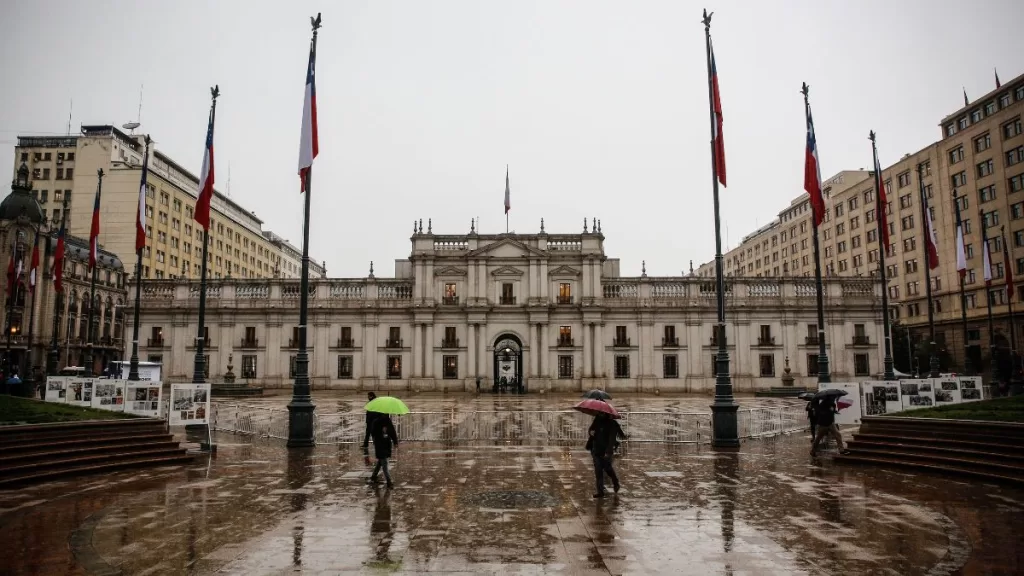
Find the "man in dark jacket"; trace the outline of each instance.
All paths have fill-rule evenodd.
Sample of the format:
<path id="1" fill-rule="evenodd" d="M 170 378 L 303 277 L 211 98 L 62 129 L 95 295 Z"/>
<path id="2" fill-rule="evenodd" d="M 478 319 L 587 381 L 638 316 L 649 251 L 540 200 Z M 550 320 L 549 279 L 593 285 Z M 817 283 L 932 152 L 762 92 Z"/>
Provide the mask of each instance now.
<path id="1" fill-rule="evenodd" d="M 388 469 L 388 459 L 392 454 L 392 444 L 398 445 L 398 437 L 390 416 L 386 414 L 379 414 L 370 425 L 370 433 L 373 439 L 375 456 L 377 460 L 370 478 L 371 484 L 379 481 L 377 476 L 379 472 L 383 471 L 388 488 L 394 488 Z"/>
<path id="2" fill-rule="evenodd" d="M 836 396 L 829 396 L 820 400 L 815 412 L 815 416 L 817 427 L 815 436 L 810 454 L 813 456 L 816 455 L 818 447 L 827 436 L 834 437 L 839 451 L 842 455 L 848 453 L 844 446 L 842 436 L 835 421 L 835 414 L 839 412 L 836 402 Z"/>
<path id="3" fill-rule="evenodd" d="M 364 439 L 362 445 L 364 455 L 368 455 L 368 444 L 370 437 L 370 430 L 373 420 L 380 414 L 373 412 L 367 411 L 365 417 L 365 428 Z M 368 402 L 373 400 L 376 398 L 376 394 L 372 391 L 368 393 Z"/>
<path id="4" fill-rule="evenodd" d="M 606 415 L 602 414 L 596 416 L 588 431 L 589 437 L 586 447 L 591 453 L 594 463 L 595 470 L 596 490 L 593 498 L 601 498 L 605 497 L 604 478 L 605 472 L 612 479 L 614 492 L 618 493 L 620 488 L 619 480 L 612 466 L 613 453 L 618 440 L 626 437 L 617 421 Z"/>

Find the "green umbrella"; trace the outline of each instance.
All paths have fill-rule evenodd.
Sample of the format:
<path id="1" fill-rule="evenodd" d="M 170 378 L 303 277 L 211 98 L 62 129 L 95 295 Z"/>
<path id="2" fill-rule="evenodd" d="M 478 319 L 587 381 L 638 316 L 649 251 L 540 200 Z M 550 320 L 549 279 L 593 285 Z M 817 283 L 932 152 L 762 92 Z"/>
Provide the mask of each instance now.
<path id="1" fill-rule="evenodd" d="M 398 415 L 410 413 L 408 408 L 399 398 L 388 396 L 381 396 L 367 403 L 365 407 L 366 411 L 387 414 Z"/>

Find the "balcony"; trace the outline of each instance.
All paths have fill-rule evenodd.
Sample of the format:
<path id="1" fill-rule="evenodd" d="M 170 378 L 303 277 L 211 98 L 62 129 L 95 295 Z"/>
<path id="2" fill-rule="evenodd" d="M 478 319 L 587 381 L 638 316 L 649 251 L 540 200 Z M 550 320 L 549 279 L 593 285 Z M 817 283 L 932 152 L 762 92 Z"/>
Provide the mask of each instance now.
<path id="1" fill-rule="evenodd" d="M 811 346 L 811 345 L 815 346 L 819 345 L 819 340 L 818 336 L 814 335 L 816 336 L 806 336 L 805 339 L 805 345 Z"/>
<path id="2" fill-rule="evenodd" d="M 757 342 L 757 346 L 764 347 L 769 347 L 776 346 L 775 338 L 771 336 L 760 336 Z"/>
<path id="3" fill-rule="evenodd" d="M 352 338 L 339 338 L 337 341 L 337 348 L 344 349 L 350 349 L 355 348 L 354 342 Z"/>
<path id="4" fill-rule="evenodd" d="M 556 347 L 574 347 L 574 339 L 571 337 L 566 337 L 560 336 L 557 341 Z"/>
<path id="5" fill-rule="evenodd" d="M 147 339 L 147 347 L 164 347 L 164 340 L 161 336 L 160 338 L 153 338 Z"/>
<path id="6" fill-rule="evenodd" d="M 662 337 L 662 347 L 669 348 L 675 348 L 679 347 L 679 341 L 677 337 Z"/>
<path id="7" fill-rule="evenodd" d="M 453 339 L 446 339 L 442 340 L 441 345 L 442 349 L 459 349 L 459 338 Z"/>
<path id="8" fill-rule="evenodd" d="M 852 343 L 853 346 L 871 346 L 870 338 L 866 335 L 854 335 Z"/>
<path id="9" fill-rule="evenodd" d="M 403 343 L 402 339 L 389 339 L 391 338 L 385 340 L 384 345 L 384 349 L 399 349 L 403 348 Z"/>
<path id="10" fill-rule="evenodd" d="M 569 305 L 573 304 L 573 298 L 571 295 L 567 296 L 561 296 L 561 295 L 556 298 L 556 303 L 559 305 Z"/>
<path id="11" fill-rule="evenodd" d="M 613 339 L 613 347 L 622 348 L 626 348 L 630 347 L 631 343 L 631 339 L 627 337 L 628 338 L 617 338 Z"/>
<path id="12" fill-rule="evenodd" d="M 459 305 L 459 296 L 446 296 L 442 298 L 442 305 L 451 306 L 455 306 Z"/>
<path id="13" fill-rule="evenodd" d="M 513 296 L 501 296 L 499 299 L 499 305 L 516 305 L 516 298 Z"/>
<path id="14" fill-rule="evenodd" d="M 255 338 L 241 338 L 240 348 L 259 348 L 259 340 Z"/>

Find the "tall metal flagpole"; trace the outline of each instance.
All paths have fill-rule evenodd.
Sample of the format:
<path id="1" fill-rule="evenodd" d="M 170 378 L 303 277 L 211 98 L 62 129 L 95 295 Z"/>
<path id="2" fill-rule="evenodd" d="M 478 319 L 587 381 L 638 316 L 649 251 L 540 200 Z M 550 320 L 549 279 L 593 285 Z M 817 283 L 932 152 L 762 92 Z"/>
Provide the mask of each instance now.
<path id="1" fill-rule="evenodd" d="M 725 290 L 720 215 L 719 190 L 719 178 L 716 157 L 716 145 L 717 123 L 713 79 L 710 26 L 713 13 L 709 14 L 705 8 L 702 21 L 705 29 L 706 61 L 708 80 L 710 128 L 711 136 L 710 144 L 712 167 L 713 197 L 715 221 L 716 245 L 716 257 L 717 324 L 716 329 L 718 349 L 716 356 L 716 378 L 714 402 L 711 406 L 713 419 L 713 447 L 739 447 L 737 417 L 738 405 L 735 401 L 729 369 L 729 359 L 726 341 L 725 318 Z"/>
<path id="2" fill-rule="evenodd" d="M 19 282 L 18 277 L 9 277 L 6 293 L 8 297 L 7 310 L 7 319 L 4 325 L 6 336 L 6 348 L 3 360 L 3 378 L 9 377 L 12 368 L 11 357 L 11 343 L 13 327 L 13 314 L 14 306 L 17 300 Z M 12 250 L 9 263 L 12 267 L 17 265 L 18 232 L 15 230 L 13 235 Z"/>
<path id="3" fill-rule="evenodd" d="M 32 300 L 29 317 L 29 322 L 27 339 L 27 357 L 28 361 L 24 380 L 27 379 L 34 381 L 33 372 L 33 347 L 34 325 L 35 311 L 37 303 L 39 283 L 33 286 L 30 279 L 30 289 Z M 33 246 L 33 259 L 38 253 L 39 235 L 43 224 L 45 224 L 45 217 L 44 221 L 36 231 Z M 34 270 L 33 265 L 34 261 L 30 260 L 29 269 L 29 273 L 30 277 Z M 35 270 L 37 278 L 39 274 L 39 270 Z"/>
<path id="4" fill-rule="evenodd" d="M 916 167 L 919 186 L 922 224 L 925 233 L 923 245 L 924 251 L 925 274 L 929 332 L 929 369 L 931 378 L 938 378 L 940 369 L 937 353 L 934 319 L 934 304 L 932 296 L 930 256 L 928 247 L 932 240 L 931 221 L 929 215 L 928 199 L 923 182 L 923 163 L 918 163 Z M 908 349 L 913 347 L 908 335 Z"/>
<path id="5" fill-rule="evenodd" d="M 54 262 L 51 268 L 51 276 L 54 280 L 54 298 L 53 327 L 50 348 L 47 359 L 47 375 L 56 375 L 58 371 L 59 359 L 59 340 L 58 336 L 60 328 L 58 307 L 62 310 L 65 302 L 63 289 L 58 291 L 55 282 L 58 270 L 57 266 L 63 266 L 63 261 L 57 262 L 57 254 L 54 254 Z M 58 236 L 62 230 L 66 234 L 66 222 L 68 210 L 68 196 L 65 194 L 63 199 L 61 217 L 61 223 Z M 48 247 L 49 245 L 50 237 L 48 237 Z M 58 237 L 58 248 L 60 241 Z"/>
<path id="6" fill-rule="evenodd" d="M 1019 364 L 1017 356 L 1017 351 L 1013 310 L 1012 303 L 1013 295 L 1012 271 L 1010 268 L 1012 261 L 1005 235 L 1005 226 L 1001 226 L 1001 240 L 1003 245 L 1004 265 L 1007 269 L 1005 271 L 1007 282 L 1007 294 L 1008 316 L 1011 348 L 1010 359 L 1011 370 L 1009 376 L 1009 381 L 1012 383 L 1017 376 Z"/>
<path id="7" fill-rule="evenodd" d="M 967 302 L 965 290 L 965 276 L 959 273 L 959 289 L 961 304 L 961 318 L 963 335 L 964 357 L 964 373 L 968 375 L 973 375 L 973 367 L 969 355 L 967 312 Z M 952 193 L 955 211 L 955 227 L 954 237 L 955 239 L 961 228 L 961 216 L 960 212 L 958 191 L 955 188 Z M 960 251 L 959 245 L 954 250 Z"/>
<path id="8" fill-rule="evenodd" d="M 196 349 L 192 382 L 196 384 L 205 383 L 206 364 L 205 355 L 205 319 L 207 268 L 209 259 L 208 255 L 209 235 L 209 220 L 207 216 L 207 226 L 203 226 L 203 244 L 201 270 L 201 278 L 199 294 L 199 305 Z M 212 141 L 215 124 L 216 105 L 219 94 L 219 85 L 211 88 L 211 107 L 209 125 L 209 137 Z M 212 164 L 209 170 L 213 170 Z"/>
<path id="9" fill-rule="evenodd" d="M 309 373 L 309 361 L 307 347 L 308 301 L 309 279 L 309 241 L 312 158 L 309 166 L 305 169 L 304 186 L 304 215 L 300 289 L 300 313 L 298 330 L 299 348 L 295 362 L 295 376 L 292 399 L 288 406 L 289 418 L 288 447 L 309 447 L 315 444 L 312 416 L 316 406 L 312 403 Z M 309 66 L 315 83 L 315 62 L 318 31 L 321 26 L 321 18 L 319 13 L 316 18 L 311 18 L 312 40 Z M 314 100 L 310 106 L 316 106 Z"/>
<path id="10" fill-rule="evenodd" d="M 812 214 L 812 235 L 814 255 L 816 292 L 816 299 L 818 322 L 818 344 L 819 348 L 818 361 L 818 384 L 830 383 L 830 370 L 825 337 L 823 303 L 823 285 L 822 280 L 817 217 Z M 811 111 L 809 103 L 809 86 L 803 82 L 801 93 L 804 97 L 806 122 L 809 138 L 813 133 L 813 129 Z M 817 154 L 817 147 L 815 142 L 815 154 Z M 820 178 L 817 184 L 820 188 Z M 818 179 L 817 173 L 813 176 Z"/>
<path id="11" fill-rule="evenodd" d="M 89 304 L 88 310 L 89 314 L 87 321 L 87 333 L 86 340 L 83 377 L 89 378 L 93 376 L 93 342 L 94 320 L 96 314 L 95 297 L 95 290 L 98 273 L 98 266 L 93 264 L 91 272 Z M 97 207 L 101 205 L 101 200 L 102 180 L 104 173 L 101 168 L 97 172 L 98 179 L 95 203 Z M 93 250 L 91 237 L 89 251 Z M 98 253 L 96 258 L 98 261 Z"/>
<path id="12" fill-rule="evenodd" d="M 874 131 L 870 131 L 869 136 L 872 146 L 875 171 L 877 225 L 880 249 L 879 260 L 882 283 L 882 305 L 884 345 L 884 357 L 883 361 L 884 369 L 883 379 L 889 381 L 895 380 L 892 354 L 887 277 L 886 262 L 885 257 L 888 247 L 886 240 L 888 230 L 883 228 L 888 226 L 887 210 L 887 202 L 882 202 L 882 179 L 881 170 L 877 155 L 876 138 Z"/>
<path id="13" fill-rule="evenodd" d="M 142 261 L 144 245 L 137 248 L 137 260 L 135 270 L 135 293 L 133 319 L 133 336 L 128 381 L 139 381 L 139 353 L 140 307 L 142 271 L 143 267 Z M 149 135 L 145 136 L 145 149 L 143 175 L 140 185 L 140 202 L 144 202 L 141 189 L 146 187 L 146 166 L 149 156 L 149 146 L 151 142 Z M 205 267 L 205 245 L 204 247 L 203 258 Z M 144 210 L 144 206 L 139 206 L 137 210 Z"/>
<path id="14" fill-rule="evenodd" d="M 992 261 L 991 252 L 988 248 L 987 225 L 984 215 L 984 210 L 979 207 L 979 217 L 981 221 L 982 233 L 983 266 L 987 266 L 987 269 L 983 270 L 984 277 L 987 277 L 985 292 L 987 310 L 988 332 L 991 368 L 993 373 L 991 381 L 996 382 L 998 379 L 998 375 L 995 357 L 994 325 L 992 312 L 991 283 L 991 267 Z M 984 262 L 986 253 L 988 256 L 988 261 Z"/>

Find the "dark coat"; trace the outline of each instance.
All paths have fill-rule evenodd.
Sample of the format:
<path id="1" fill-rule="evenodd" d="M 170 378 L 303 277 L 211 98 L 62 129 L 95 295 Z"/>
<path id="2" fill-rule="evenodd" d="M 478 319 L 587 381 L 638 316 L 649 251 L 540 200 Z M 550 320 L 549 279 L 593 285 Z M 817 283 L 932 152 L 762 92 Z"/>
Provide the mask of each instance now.
<path id="1" fill-rule="evenodd" d="M 827 427 L 832 425 L 835 421 L 835 413 L 838 412 L 834 397 L 828 397 L 820 401 L 815 411 L 815 418 L 817 426 Z"/>
<path id="2" fill-rule="evenodd" d="M 623 439 L 627 438 L 617 421 L 611 418 L 595 418 L 588 431 L 593 433 L 589 437 L 586 447 L 592 454 L 603 456 L 610 454 L 618 443 L 618 439 Z"/>
<path id="3" fill-rule="evenodd" d="M 398 445 L 398 436 L 390 416 L 382 414 L 374 418 L 370 426 L 370 434 L 373 440 L 375 457 L 378 459 L 384 459 L 389 458 L 392 454 L 392 445 Z"/>

